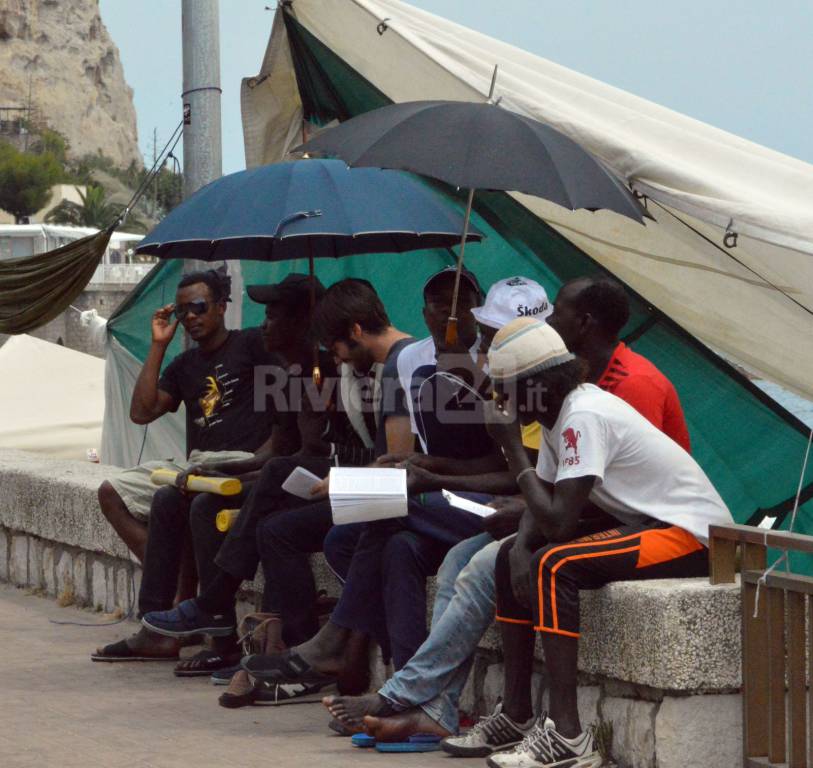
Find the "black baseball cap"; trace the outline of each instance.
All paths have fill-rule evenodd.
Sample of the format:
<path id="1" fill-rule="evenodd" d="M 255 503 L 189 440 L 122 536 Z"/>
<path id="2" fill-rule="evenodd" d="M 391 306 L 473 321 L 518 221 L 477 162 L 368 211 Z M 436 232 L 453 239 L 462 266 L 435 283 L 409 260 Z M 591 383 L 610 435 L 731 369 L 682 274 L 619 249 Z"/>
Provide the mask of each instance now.
<path id="1" fill-rule="evenodd" d="M 427 290 L 436 280 L 443 278 L 447 275 L 454 275 L 457 269 L 457 266 L 448 266 L 429 277 L 424 284 L 423 289 L 424 298 Z M 470 284 L 481 297 L 483 292 L 475 275 L 464 266 L 461 271 L 461 282 L 464 280 Z"/>
<path id="2" fill-rule="evenodd" d="M 281 282 L 267 285 L 255 285 L 247 286 L 247 292 L 250 299 L 258 303 L 269 304 L 280 302 L 294 302 L 298 300 L 309 301 L 311 288 L 311 277 L 305 274 L 295 273 L 289 273 Z M 315 285 L 315 297 L 317 302 L 326 291 L 319 279 L 314 277 Z"/>

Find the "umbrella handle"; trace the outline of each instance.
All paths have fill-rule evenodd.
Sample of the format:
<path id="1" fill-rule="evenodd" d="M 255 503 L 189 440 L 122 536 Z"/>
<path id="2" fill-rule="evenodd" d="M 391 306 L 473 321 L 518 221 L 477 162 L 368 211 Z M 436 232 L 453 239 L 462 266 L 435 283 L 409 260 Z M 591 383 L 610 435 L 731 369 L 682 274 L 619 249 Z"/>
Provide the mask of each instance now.
<path id="1" fill-rule="evenodd" d="M 452 347 L 456 346 L 458 342 L 458 331 L 457 318 L 450 316 L 447 321 L 445 342 L 447 346 Z"/>
<path id="2" fill-rule="evenodd" d="M 448 317 L 446 332 L 446 343 L 450 346 L 456 345 L 458 340 L 457 307 L 459 292 L 460 279 L 463 266 L 466 241 L 467 241 L 470 219 L 475 189 L 470 188 L 468 194 L 463 232 L 461 240 L 460 252 L 457 264 L 450 316 Z"/>

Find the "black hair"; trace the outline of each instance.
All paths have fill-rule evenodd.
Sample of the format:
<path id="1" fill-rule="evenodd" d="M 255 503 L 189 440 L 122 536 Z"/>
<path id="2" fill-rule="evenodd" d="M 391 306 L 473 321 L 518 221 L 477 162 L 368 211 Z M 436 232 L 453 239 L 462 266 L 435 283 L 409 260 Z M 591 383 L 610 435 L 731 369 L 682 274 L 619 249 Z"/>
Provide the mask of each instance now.
<path id="1" fill-rule="evenodd" d="M 223 268 L 192 272 L 184 275 L 179 282 L 177 287 L 178 289 L 198 283 L 203 283 L 208 286 L 215 302 L 224 301 L 230 301 L 231 285 L 231 278 Z"/>
<path id="2" fill-rule="evenodd" d="M 572 360 L 538 372 L 520 380 L 520 384 L 529 387 L 539 387 L 545 394 L 545 400 L 549 403 L 561 403 L 569 393 L 587 380 L 589 369 L 588 363 L 582 359 L 577 357 Z"/>
<path id="3" fill-rule="evenodd" d="M 617 336 L 629 320 L 630 312 L 629 301 L 626 292 L 620 283 L 605 277 L 598 278 L 587 278 L 587 285 L 572 298 L 572 304 L 576 310 L 594 317 L 601 329 L 610 336 Z M 583 278 L 571 282 L 580 282 Z"/>
<path id="4" fill-rule="evenodd" d="M 327 348 L 335 342 L 349 339 L 351 327 L 355 324 L 360 325 L 363 330 L 374 335 L 382 333 L 392 324 L 380 299 L 374 288 L 367 280 L 355 278 L 347 278 L 331 285 L 317 305 L 314 313 L 313 327 L 318 337 Z"/>

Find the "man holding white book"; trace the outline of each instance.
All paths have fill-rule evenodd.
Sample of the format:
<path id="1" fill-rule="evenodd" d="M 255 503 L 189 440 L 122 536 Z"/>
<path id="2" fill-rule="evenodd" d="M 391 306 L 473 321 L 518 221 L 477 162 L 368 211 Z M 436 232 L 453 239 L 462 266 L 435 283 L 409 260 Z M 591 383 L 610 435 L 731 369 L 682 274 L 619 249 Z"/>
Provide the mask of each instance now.
<path id="1" fill-rule="evenodd" d="M 312 640 L 280 657 L 254 657 L 243 662 L 251 674 L 271 682 L 306 682 L 349 671 L 342 655 L 350 633 L 359 631 L 374 638 L 391 655 L 395 667 L 400 669 L 425 639 L 426 577 L 435 573 L 447 550 L 459 541 L 483 532 L 483 518 L 450 506 L 437 488 L 426 488 L 420 468 L 410 461 L 408 468 L 410 479 L 409 515 L 367 524 L 354 554 L 342 596 L 329 621 Z M 450 486 L 484 502 L 495 493 L 516 491 L 516 487 L 487 433 L 481 415 L 482 397 L 476 390 L 484 377 L 477 367 L 480 340 L 472 309 L 483 302 L 476 278 L 466 270 L 461 279 L 458 306 L 458 346 L 449 349 L 444 338 L 454 285 L 454 270 L 445 269 L 430 278 L 424 287 L 424 317 L 431 336 L 407 348 L 397 359 L 401 386 L 408 391 L 411 424 L 426 454 L 421 460 L 424 465 L 466 479 L 465 488 L 451 481 Z M 325 540 L 325 555 L 331 563 L 335 539 L 342 537 L 342 526 L 336 525 Z M 399 462 L 416 454 L 408 452 L 382 457 L 382 463 Z M 354 512 L 359 513 L 367 506 L 362 485 Z M 333 516 L 346 513 L 344 499 L 337 498 Z"/>

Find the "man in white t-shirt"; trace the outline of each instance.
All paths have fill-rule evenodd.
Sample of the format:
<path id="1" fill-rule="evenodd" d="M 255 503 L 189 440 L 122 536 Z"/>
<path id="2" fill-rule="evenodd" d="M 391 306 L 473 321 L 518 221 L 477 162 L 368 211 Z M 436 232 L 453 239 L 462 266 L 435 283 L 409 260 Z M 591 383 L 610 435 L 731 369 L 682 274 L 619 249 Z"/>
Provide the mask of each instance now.
<path id="1" fill-rule="evenodd" d="M 595 589 L 611 581 L 706 575 L 708 571 L 708 526 L 732 523 L 731 514 L 703 471 L 687 452 L 620 398 L 585 382 L 587 365 L 568 351 L 555 329 L 524 317 L 505 326 L 495 337 L 488 356 L 491 377 L 502 402 L 489 404 L 489 432 L 503 450 L 529 508 L 516 537 L 503 543 L 497 562 L 497 618 L 510 633 L 525 634 L 530 653 L 513 652 L 523 644 L 514 638 L 505 648 L 505 665 L 526 664 L 531 673 L 533 630 L 540 632 L 550 683 L 550 713 L 538 721 L 526 739 L 511 751 L 495 753 L 488 761 L 491 768 L 533 768 L 567 763 L 586 768 L 602 764 L 590 732 L 581 729 L 577 707 L 577 669 L 580 589 Z M 537 466 L 533 468 L 521 443 L 520 425 L 539 420 L 545 428 Z M 580 519 L 590 504 L 609 514 L 615 523 L 586 531 Z"/>

